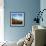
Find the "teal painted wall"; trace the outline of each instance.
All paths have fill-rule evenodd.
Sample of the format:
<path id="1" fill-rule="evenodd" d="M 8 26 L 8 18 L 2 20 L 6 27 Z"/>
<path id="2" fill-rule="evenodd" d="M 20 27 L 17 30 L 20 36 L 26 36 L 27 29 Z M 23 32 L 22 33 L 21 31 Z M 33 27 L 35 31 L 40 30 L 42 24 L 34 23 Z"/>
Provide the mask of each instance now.
<path id="1" fill-rule="evenodd" d="M 33 19 L 38 15 L 34 14 L 39 11 L 40 7 L 40 0 L 4 0 L 4 39 L 8 41 L 17 41 L 21 38 L 25 36 L 28 32 L 32 30 L 32 25 L 34 24 L 35 25 L 35 23 L 33 21 Z M 10 11 L 21 12 L 25 12 L 25 26 L 23 27 L 10 27 Z"/>

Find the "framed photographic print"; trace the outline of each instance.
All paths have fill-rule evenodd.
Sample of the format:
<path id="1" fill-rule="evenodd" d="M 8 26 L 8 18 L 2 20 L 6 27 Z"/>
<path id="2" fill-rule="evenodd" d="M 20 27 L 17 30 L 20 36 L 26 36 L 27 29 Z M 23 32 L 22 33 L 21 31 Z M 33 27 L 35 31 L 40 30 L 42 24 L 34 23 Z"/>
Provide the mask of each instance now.
<path id="1" fill-rule="evenodd" d="M 25 24 L 25 13 L 23 12 L 10 12 L 10 26 L 24 26 Z"/>

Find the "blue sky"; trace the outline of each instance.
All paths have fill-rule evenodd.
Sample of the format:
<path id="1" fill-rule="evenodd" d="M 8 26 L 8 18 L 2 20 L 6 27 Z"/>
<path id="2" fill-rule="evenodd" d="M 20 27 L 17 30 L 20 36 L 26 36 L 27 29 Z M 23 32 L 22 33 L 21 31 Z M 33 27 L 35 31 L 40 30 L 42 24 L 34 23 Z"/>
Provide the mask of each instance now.
<path id="1" fill-rule="evenodd" d="M 17 15 L 19 14 L 11 14 L 13 15 L 12 18 L 19 20 L 23 20 L 24 18 L 24 13 L 23 15 L 21 14 Z"/>

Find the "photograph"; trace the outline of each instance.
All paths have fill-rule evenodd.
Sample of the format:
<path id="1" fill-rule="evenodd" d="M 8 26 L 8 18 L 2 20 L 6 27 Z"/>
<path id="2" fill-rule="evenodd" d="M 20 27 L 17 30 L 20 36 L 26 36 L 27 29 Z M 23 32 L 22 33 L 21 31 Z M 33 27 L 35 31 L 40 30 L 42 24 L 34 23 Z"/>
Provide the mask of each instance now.
<path id="1" fill-rule="evenodd" d="M 24 12 L 11 12 L 10 15 L 10 25 L 13 26 L 24 26 L 24 20 L 25 22 L 24 18 L 25 20 L 24 16 Z"/>

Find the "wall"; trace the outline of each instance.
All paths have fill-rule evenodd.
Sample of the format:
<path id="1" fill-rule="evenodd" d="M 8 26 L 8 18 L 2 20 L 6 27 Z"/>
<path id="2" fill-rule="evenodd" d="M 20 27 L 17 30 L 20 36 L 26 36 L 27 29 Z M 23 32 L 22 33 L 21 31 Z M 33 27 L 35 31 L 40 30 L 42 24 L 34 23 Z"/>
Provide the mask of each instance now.
<path id="1" fill-rule="evenodd" d="M 4 0 L 4 39 L 8 41 L 17 41 L 21 38 L 25 36 L 29 31 L 31 31 L 33 23 L 34 24 L 36 23 L 34 22 L 33 21 L 34 17 L 38 16 L 36 14 L 34 14 L 40 10 L 40 0 Z M 22 11 L 20 12 L 25 12 L 25 26 L 23 27 L 10 27 L 10 12 L 13 11 L 18 12 Z"/>
<path id="2" fill-rule="evenodd" d="M 46 17 L 46 10 L 44 11 L 42 16 L 44 20 L 43 19 L 43 23 L 42 20 L 40 23 L 42 24 L 39 24 L 46 27 L 46 19 L 45 21 Z M 41 11 L 44 9 L 46 9 L 46 0 L 41 0 L 40 3 L 40 7 Z"/>

